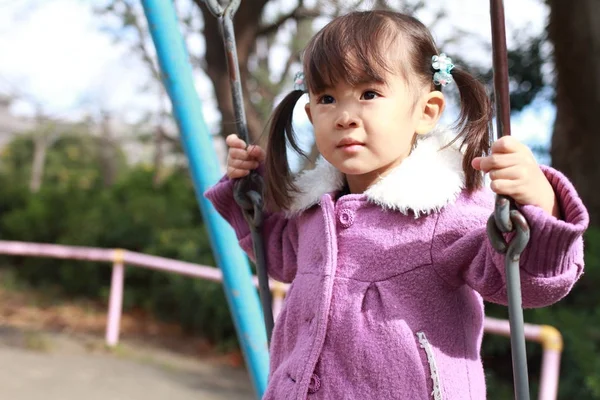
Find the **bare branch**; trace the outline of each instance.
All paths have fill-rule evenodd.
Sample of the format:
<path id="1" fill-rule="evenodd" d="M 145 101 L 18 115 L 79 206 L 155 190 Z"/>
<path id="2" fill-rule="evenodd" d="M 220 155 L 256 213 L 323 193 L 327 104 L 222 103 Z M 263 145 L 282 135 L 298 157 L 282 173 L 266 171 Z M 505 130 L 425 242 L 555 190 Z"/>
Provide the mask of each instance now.
<path id="1" fill-rule="evenodd" d="M 348 11 L 354 10 L 362 7 L 367 0 L 356 0 L 352 2 L 349 0 L 329 0 L 328 2 L 324 3 L 320 15 L 332 18 L 340 15 Z M 377 0 L 373 7 L 377 8 L 377 4 L 383 0 Z M 372 0 L 368 0 L 371 2 Z"/>
<path id="2" fill-rule="evenodd" d="M 286 82 L 289 71 L 294 63 L 295 62 L 299 62 L 301 61 L 298 53 L 296 52 L 292 52 L 288 58 L 285 65 L 279 81 L 276 84 L 277 89 L 279 92 Z"/>
<path id="3" fill-rule="evenodd" d="M 432 22 L 428 24 L 428 28 L 432 31 L 433 31 L 437 28 L 438 24 L 448 16 L 447 12 L 448 11 L 443 8 L 441 8 L 436 11 L 434 18 Z"/>
<path id="4" fill-rule="evenodd" d="M 423 0 L 419 0 L 413 4 L 405 5 L 402 11 L 409 15 L 413 15 L 417 12 L 425 7 L 425 3 Z"/>
<path id="5" fill-rule="evenodd" d="M 320 11 L 315 9 L 308 9 L 304 7 L 300 6 L 291 12 L 287 14 L 281 15 L 276 21 L 269 25 L 259 28 L 257 36 L 262 36 L 269 35 L 278 31 L 279 28 L 285 23 L 290 20 L 294 20 L 298 21 L 317 17 L 321 15 Z"/>
<path id="6" fill-rule="evenodd" d="M 390 6 L 386 0 L 376 0 L 373 8 L 375 9 L 386 10 L 391 10 L 394 8 Z"/>
<path id="7" fill-rule="evenodd" d="M 133 27 L 137 35 L 138 40 L 135 46 L 141 53 L 142 59 L 147 65 L 151 72 L 153 77 L 160 83 L 160 73 L 153 60 L 146 44 L 147 37 L 147 33 L 141 26 L 131 3 L 127 1 L 121 0 L 121 4 L 123 4 L 125 8 L 125 19 L 128 24 Z"/>

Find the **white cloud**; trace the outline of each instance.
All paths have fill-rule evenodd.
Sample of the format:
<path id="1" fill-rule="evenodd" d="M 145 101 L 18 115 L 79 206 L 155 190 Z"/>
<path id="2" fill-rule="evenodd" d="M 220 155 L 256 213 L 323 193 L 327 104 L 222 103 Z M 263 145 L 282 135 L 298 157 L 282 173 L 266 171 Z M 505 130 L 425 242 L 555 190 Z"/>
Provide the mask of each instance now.
<path id="1" fill-rule="evenodd" d="M 107 66 L 117 64 L 123 52 L 122 48 L 111 43 L 108 37 L 97 31 L 89 4 L 73 0 L 59 0 L 51 2 L 47 2 L 35 8 L 31 14 L 21 20 L 8 21 L 0 35 L 0 54 L 3 54 L 0 74 L 15 85 L 22 91 L 32 96 L 48 107 L 49 111 L 61 113 L 74 108 L 82 95 L 105 79 Z M 18 10 L 6 4 L 1 9 L 3 15 L 14 15 Z M 110 84 L 109 79 L 102 84 Z"/>

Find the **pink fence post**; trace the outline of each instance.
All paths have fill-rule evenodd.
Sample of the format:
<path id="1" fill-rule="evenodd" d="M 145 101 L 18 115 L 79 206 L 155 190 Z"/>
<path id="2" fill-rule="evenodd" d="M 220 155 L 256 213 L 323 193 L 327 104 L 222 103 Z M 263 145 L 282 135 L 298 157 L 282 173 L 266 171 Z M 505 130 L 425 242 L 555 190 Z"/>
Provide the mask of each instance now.
<path id="1" fill-rule="evenodd" d="M 106 346 L 113 347 L 118 344 L 120 327 L 120 322 L 122 311 L 122 306 L 124 282 L 124 272 L 125 274 L 124 261 L 125 251 L 121 249 L 115 249 L 113 253 L 113 266 L 110 291 L 108 316 L 106 334 Z"/>
<path id="2" fill-rule="evenodd" d="M 537 325 L 525 323 L 524 326 L 525 336 L 527 340 L 536 341 L 542 345 L 543 351 L 539 389 L 538 400 L 556 400 L 558 389 L 560 370 L 560 360 L 563 347 L 563 342 L 561 333 L 554 327 L 546 325 Z M 502 335 L 508 337 L 510 336 L 510 326 L 509 321 L 486 317 L 484 321 L 484 331 L 488 333 Z"/>
<path id="3" fill-rule="evenodd" d="M 555 400 L 557 396 L 559 380 L 560 362 L 561 355 L 563 348 L 563 342 L 561 333 L 554 327 L 546 325 L 542 325 L 540 330 L 540 341 L 544 349 L 542 361 L 539 397 L 539 400 Z"/>
<path id="4" fill-rule="evenodd" d="M 281 282 L 275 281 L 271 281 L 272 302 L 273 314 L 274 320 L 276 320 L 281 310 L 286 292 L 285 286 Z"/>

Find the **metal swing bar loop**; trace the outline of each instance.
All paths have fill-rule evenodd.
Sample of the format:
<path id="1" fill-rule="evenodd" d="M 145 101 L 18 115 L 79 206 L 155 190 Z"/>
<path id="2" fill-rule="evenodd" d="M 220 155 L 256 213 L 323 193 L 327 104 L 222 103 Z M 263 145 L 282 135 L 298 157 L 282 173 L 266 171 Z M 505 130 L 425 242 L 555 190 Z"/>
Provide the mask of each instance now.
<path id="1" fill-rule="evenodd" d="M 487 230 L 492 246 L 499 252 L 505 254 L 506 283 L 507 289 L 511 347 L 515 400 L 530 400 L 526 353 L 520 277 L 519 263 L 520 257 L 529 240 L 529 227 L 525 217 L 517 210 L 513 200 L 505 196 L 497 196 L 494 213 L 490 217 L 487 224 Z M 496 106 L 497 132 L 499 137 L 510 135 L 510 107 L 507 50 L 506 44 L 505 21 L 503 0 L 490 0 L 490 11 L 491 17 L 495 100 Z M 515 232 L 509 243 L 506 241 L 503 233 Z"/>
<path id="2" fill-rule="evenodd" d="M 242 210 L 251 232 L 256 262 L 256 266 L 259 285 L 258 285 L 268 342 L 270 343 L 274 322 L 272 307 L 272 298 L 270 290 L 266 265 L 266 259 L 262 234 L 263 208 L 263 201 L 262 197 L 264 186 L 264 182 L 262 178 L 256 171 L 252 171 L 249 175 L 236 181 L 234 187 L 234 198 Z M 248 144 L 250 141 L 245 112 L 233 22 L 233 18 L 240 5 L 241 0 L 231 0 L 226 6 L 222 6 L 218 0 L 204 0 L 209 10 L 219 21 L 219 26 L 224 45 L 235 115 L 237 136 Z"/>
<path id="3" fill-rule="evenodd" d="M 224 7 L 220 4 L 218 0 L 204 0 L 209 10 L 215 17 L 220 18 L 226 14 L 230 14 L 229 17 L 233 17 L 233 16 L 239 7 L 241 0 L 231 0 L 228 5 Z"/>

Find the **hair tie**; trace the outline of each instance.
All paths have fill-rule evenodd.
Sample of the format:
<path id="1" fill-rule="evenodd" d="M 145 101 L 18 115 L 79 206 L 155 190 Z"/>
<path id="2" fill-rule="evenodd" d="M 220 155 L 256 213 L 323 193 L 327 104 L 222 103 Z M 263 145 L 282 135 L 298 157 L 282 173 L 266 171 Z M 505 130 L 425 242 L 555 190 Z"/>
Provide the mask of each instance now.
<path id="1" fill-rule="evenodd" d="M 444 52 L 439 55 L 434 55 L 432 58 L 432 66 L 434 70 L 438 70 L 433 74 L 433 81 L 435 85 L 441 85 L 442 87 L 448 84 L 453 82 L 451 71 L 454 67 L 451 58 L 446 55 Z"/>
<path id="2" fill-rule="evenodd" d="M 306 93 L 307 91 L 305 80 L 305 77 L 303 72 L 299 72 L 295 74 L 294 83 L 294 90 L 300 90 Z"/>

